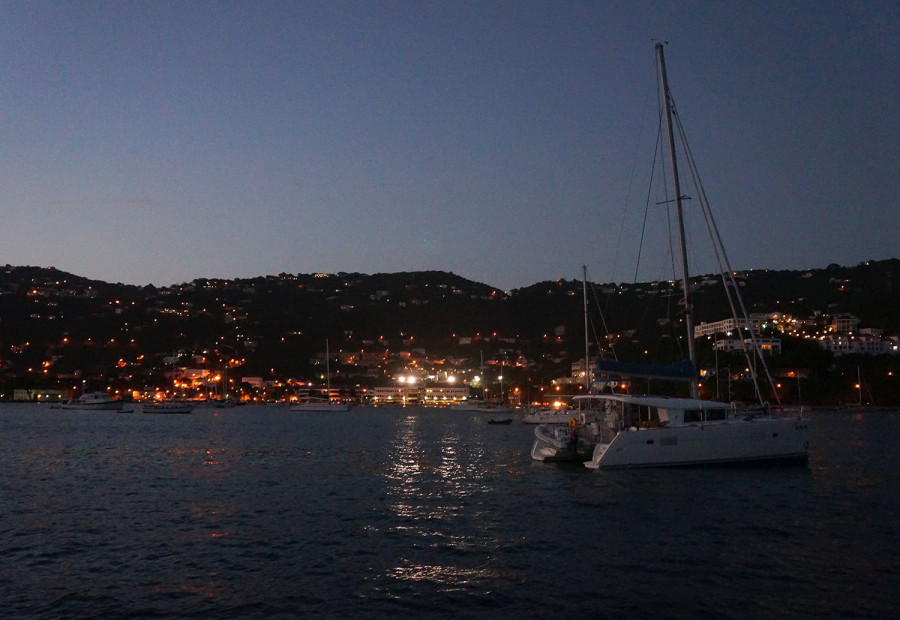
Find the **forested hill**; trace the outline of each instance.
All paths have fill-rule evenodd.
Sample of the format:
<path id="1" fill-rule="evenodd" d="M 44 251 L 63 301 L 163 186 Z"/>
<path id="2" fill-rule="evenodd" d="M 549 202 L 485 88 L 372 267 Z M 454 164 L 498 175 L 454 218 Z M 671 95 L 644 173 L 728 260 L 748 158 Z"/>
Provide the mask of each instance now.
<path id="1" fill-rule="evenodd" d="M 393 273 L 282 274 L 239 279 L 200 279 L 165 287 L 127 285 L 95 281 L 51 268 L 6 266 L 0 270 L 0 377 L 81 372 L 111 376 L 110 368 L 146 367 L 175 351 L 202 353 L 210 366 L 225 359 L 241 359 L 242 372 L 302 377 L 328 338 L 334 351 L 353 351 L 361 359 L 374 352 L 425 351 L 430 360 L 491 355 L 509 362 L 526 360 L 531 368 L 554 363 L 553 372 L 567 372 L 567 364 L 583 357 L 584 309 L 581 280 L 544 281 L 508 292 L 441 271 Z M 736 276 L 750 313 L 784 313 L 800 320 L 826 322 L 830 316 L 849 314 L 859 318 L 859 327 L 883 330 L 884 336 L 900 335 L 900 260 L 890 259 L 846 267 L 836 265 L 805 271 L 745 271 Z M 681 292 L 678 283 L 651 282 L 634 284 L 591 283 L 588 294 L 592 342 L 612 342 L 611 333 L 622 343 L 618 355 L 668 360 L 680 357 Z M 696 323 L 711 322 L 731 317 L 719 277 L 699 276 L 691 281 Z"/>

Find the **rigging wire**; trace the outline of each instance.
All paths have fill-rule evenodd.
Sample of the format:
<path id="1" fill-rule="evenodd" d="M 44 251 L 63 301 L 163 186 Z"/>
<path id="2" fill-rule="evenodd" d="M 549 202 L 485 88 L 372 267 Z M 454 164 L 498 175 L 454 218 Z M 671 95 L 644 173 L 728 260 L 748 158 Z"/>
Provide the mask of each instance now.
<path id="1" fill-rule="evenodd" d="M 595 283 L 590 282 L 590 288 L 594 301 L 598 308 L 600 316 L 600 320 L 605 338 L 609 343 L 609 347 L 613 359 L 618 361 L 614 343 L 610 335 L 609 329 L 597 293 Z M 590 313 L 588 313 L 589 320 L 591 328 L 591 332 L 595 340 L 598 344 L 598 352 L 602 355 L 602 342 Z"/>
<path id="2" fill-rule="evenodd" d="M 645 131 L 645 118 L 648 116 L 647 109 L 650 105 L 651 98 L 650 94 L 653 82 L 652 80 L 648 80 L 647 89 L 643 98 L 642 113 L 638 116 L 641 120 L 638 135 L 638 139 L 635 144 L 631 167 L 625 199 L 623 203 L 619 229 L 619 233 L 617 237 L 611 273 L 612 280 L 615 280 L 615 275 L 618 269 L 618 261 L 621 250 L 623 236 L 626 229 L 626 217 L 629 211 L 637 167 L 640 148 L 643 142 Z M 638 257 L 638 265 L 640 262 L 640 257 Z M 646 221 L 646 211 L 645 213 L 645 223 Z"/>
<path id="3" fill-rule="evenodd" d="M 645 199 L 644 217 L 642 222 L 641 233 L 638 246 L 638 254 L 632 283 L 637 283 L 643 249 L 645 235 L 647 227 L 648 217 L 651 202 L 652 182 L 648 184 L 647 195 Z M 661 112 L 658 117 L 657 136 L 652 161 L 650 174 L 652 179 L 655 175 L 656 163 L 659 156 L 659 148 L 661 140 L 662 122 Z"/>
<path id="4" fill-rule="evenodd" d="M 677 114 L 674 97 L 670 94 L 673 116 L 690 174 L 697 192 L 700 205 L 725 290 L 727 298 L 742 344 L 745 340 L 742 325 L 746 326 L 756 358 L 760 361 L 777 404 L 780 405 L 780 400 L 771 374 L 762 352 L 756 332 L 752 327 L 748 313 L 742 297 L 739 292 L 737 282 L 717 226 L 703 185 L 679 115 Z M 757 397 L 761 403 L 766 401 L 761 389 L 755 366 L 746 347 L 742 347 Z M 736 303 L 740 308 L 740 314 L 736 307 Z"/>

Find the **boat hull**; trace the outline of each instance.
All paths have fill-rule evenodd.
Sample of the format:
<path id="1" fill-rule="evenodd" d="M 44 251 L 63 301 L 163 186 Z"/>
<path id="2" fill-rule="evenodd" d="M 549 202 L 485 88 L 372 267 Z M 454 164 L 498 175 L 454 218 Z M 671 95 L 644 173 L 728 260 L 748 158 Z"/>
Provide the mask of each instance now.
<path id="1" fill-rule="evenodd" d="M 125 404 L 122 400 L 114 399 L 104 392 L 85 393 L 82 397 L 70 400 L 60 404 L 58 408 L 69 410 L 94 410 L 117 411 L 121 410 Z"/>
<path id="2" fill-rule="evenodd" d="M 596 443 L 592 456 L 584 465 L 591 469 L 650 467 L 791 463 L 804 463 L 808 460 L 809 437 L 808 419 L 756 418 L 751 420 L 741 419 L 676 427 L 622 430 L 609 443 Z"/>
<path id="3" fill-rule="evenodd" d="M 120 402 L 114 402 L 110 403 L 63 403 L 59 405 L 59 409 L 72 410 L 94 410 L 117 411 L 123 408 L 124 403 Z"/>

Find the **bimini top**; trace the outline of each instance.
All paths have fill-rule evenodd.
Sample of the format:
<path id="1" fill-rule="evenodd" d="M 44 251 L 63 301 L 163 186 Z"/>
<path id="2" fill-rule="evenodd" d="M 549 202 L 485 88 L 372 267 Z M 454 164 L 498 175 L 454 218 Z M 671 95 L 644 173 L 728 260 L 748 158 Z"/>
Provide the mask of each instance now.
<path id="1" fill-rule="evenodd" d="M 679 362 L 668 364 L 625 362 L 600 359 L 595 364 L 596 371 L 619 376 L 628 376 L 636 378 L 647 378 L 672 381 L 693 381 L 696 375 L 695 364 L 690 360 L 683 360 Z"/>

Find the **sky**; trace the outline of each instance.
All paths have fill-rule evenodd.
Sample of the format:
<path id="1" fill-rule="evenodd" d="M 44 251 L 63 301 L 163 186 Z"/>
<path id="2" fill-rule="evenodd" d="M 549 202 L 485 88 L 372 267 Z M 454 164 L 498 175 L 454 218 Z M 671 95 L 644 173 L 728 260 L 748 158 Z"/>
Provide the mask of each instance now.
<path id="1" fill-rule="evenodd" d="M 649 197 L 658 112 L 654 41 L 664 40 L 669 82 L 733 269 L 805 269 L 900 257 L 900 4 L 893 2 L 772 1 L 585 2 L 273 1 L 0 1 L 0 264 L 51 266 L 91 279 L 163 287 L 200 278 L 246 278 L 280 273 L 446 271 L 505 290 L 553 279 L 580 279 L 583 264 L 597 283 L 672 278 L 664 197 Z M 690 251 L 693 274 L 716 270 L 701 251 Z M 693 199 L 686 204 L 688 221 L 698 220 Z"/>

